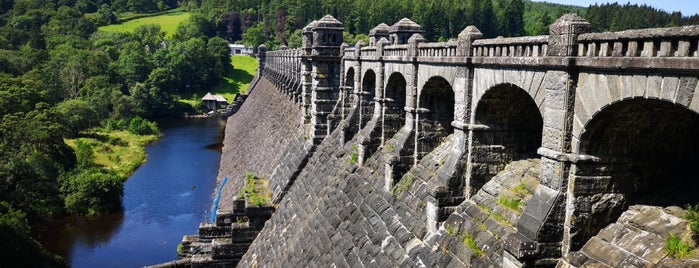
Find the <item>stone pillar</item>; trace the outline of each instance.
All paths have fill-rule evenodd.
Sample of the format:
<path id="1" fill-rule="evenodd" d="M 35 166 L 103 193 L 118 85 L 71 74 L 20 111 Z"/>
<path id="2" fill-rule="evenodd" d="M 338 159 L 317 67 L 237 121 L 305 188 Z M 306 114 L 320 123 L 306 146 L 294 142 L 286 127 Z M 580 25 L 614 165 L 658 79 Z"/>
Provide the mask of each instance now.
<path id="1" fill-rule="evenodd" d="M 518 233 L 512 236 L 506 237 L 506 249 L 514 256 L 521 260 L 536 259 L 537 263 L 542 265 L 555 263 L 565 251 L 564 230 L 569 173 L 572 164 L 571 157 L 571 146 L 575 92 L 577 73 L 573 67 L 566 70 L 552 70 L 547 72 L 543 86 L 546 90 L 543 119 L 544 119 L 542 145 L 537 152 L 542 156 L 540 182 L 517 224 Z M 572 57 L 576 55 L 576 35 L 589 31 L 590 24 L 575 14 L 567 14 L 560 18 L 550 26 L 550 33 L 548 53 L 548 57 Z"/>
<path id="2" fill-rule="evenodd" d="M 417 154 L 418 154 L 417 142 L 418 134 L 418 126 L 417 126 L 419 119 L 417 103 L 418 91 L 418 86 L 417 84 L 419 71 L 418 64 L 416 59 L 418 55 L 418 44 L 428 41 L 420 34 L 416 33 L 409 38 L 408 43 L 408 55 L 411 59 L 412 65 L 412 70 L 410 76 L 405 78 L 408 80 L 406 102 L 406 125 L 410 125 L 415 132 L 413 143 L 413 165 L 416 165 L 418 160 Z"/>
<path id="3" fill-rule="evenodd" d="M 466 66 L 459 70 L 455 83 L 455 119 L 452 123 L 455 137 L 454 149 L 466 154 L 465 180 L 463 189 L 464 197 L 469 198 L 474 193 L 470 179 L 472 167 L 471 166 L 471 150 L 474 127 L 474 121 L 472 108 L 473 96 L 473 89 L 474 69 L 472 64 L 468 61 Z M 482 38 L 483 34 L 474 26 L 468 26 L 458 35 L 457 56 L 472 57 L 472 43 L 476 40 Z"/>
<path id="4" fill-rule="evenodd" d="M 312 28 L 313 36 L 312 54 L 309 58 L 312 66 L 311 73 L 312 84 L 311 88 L 310 109 L 310 136 L 314 143 L 318 144 L 325 136 L 329 135 L 330 129 L 328 124 L 327 117 L 331 112 L 339 96 L 341 56 L 340 49 L 343 42 L 343 24 L 331 16 L 326 14 L 322 19 L 318 20 L 316 25 Z"/>
<path id="5" fill-rule="evenodd" d="M 259 64 L 258 69 L 258 77 L 260 76 L 264 73 L 266 65 L 266 47 L 264 44 L 260 44 L 258 48 L 258 52 L 257 55 Z"/>

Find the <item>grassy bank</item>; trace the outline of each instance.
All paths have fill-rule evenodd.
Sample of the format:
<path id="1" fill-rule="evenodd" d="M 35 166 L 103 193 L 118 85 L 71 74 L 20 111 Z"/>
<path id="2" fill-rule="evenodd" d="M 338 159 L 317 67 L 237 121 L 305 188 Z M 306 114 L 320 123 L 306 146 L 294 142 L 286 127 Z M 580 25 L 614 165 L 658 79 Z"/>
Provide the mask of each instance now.
<path id="1" fill-rule="evenodd" d="M 125 19 L 120 16 L 119 20 L 124 22 L 117 24 L 115 24 L 99 27 L 98 30 L 108 32 L 132 32 L 137 27 L 141 25 L 152 24 L 160 25 L 162 31 L 166 33 L 166 38 L 172 37 L 177 27 L 181 22 L 185 21 L 190 17 L 190 13 L 179 11 L 160 15 L 131 19 Z"/>
<path id="2" fill-rule="evenodd" d="M 114 131 L 110 132 L 93 132 L 86 135 L 86 137 L 81 137 L 74 139 L 68 139 L 64 141 L 75 150 L 77 148 L 76 143 L 76 139 L 91 146 L 93 151 L 94 159 L 94 163 L 99 166 L 109 170 L 115 171 L 117 175 L 125 180 L 129 176 L 141 165 L 146 162 L 146 155 L 145 148 L 147 144 L 158 139 L 159 135 L 138 135 L 125 131 Z"/>
<path id="3" fill-rule="evenodd" d="M 213 94 L 219 94 L 226 98 L 229 102 L 233 100 L 238 93 L 247 94 L 247 89 L 255 74 L 258 66 L 258 62 L 256 58 L 250 56 L 240 55 L 231 55 L 231 63 L 234 68 L 231 72 L 223 76 L 221 82 L 209 91 Z M 195 93 L 193 94 L 180 96 L 180 101 L 188 104 L 194 107 L 198 104 L 205 93 Z"/>

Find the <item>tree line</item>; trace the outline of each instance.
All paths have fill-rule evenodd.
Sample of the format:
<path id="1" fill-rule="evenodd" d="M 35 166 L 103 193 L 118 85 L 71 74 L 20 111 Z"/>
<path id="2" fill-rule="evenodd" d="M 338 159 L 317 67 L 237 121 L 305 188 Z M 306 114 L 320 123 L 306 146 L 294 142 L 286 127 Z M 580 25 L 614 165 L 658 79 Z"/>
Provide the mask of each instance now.
<path id="1" fill-rule="evenodd" d="M 699 15 L 684 16 L 679 12 L 670 13 L 644 5 L 614 3 L 582 7 L 524 0 L 428 0 L 422 1 L 400 0 L 247 0 L 190 0 L 186 5 L 207 17 L 216 30 L 218 35 L 232 42 L 238 42 L 254 47 L 264 43 L 269 48 L 274 49 L 281 45 L 292 47 L 299 47 L 301 42 L 301 29 L 312 21 L 320 18 L 326 14 L 330 14 L 343 23 L 345 28 L 345 41 L 351 44 L 361 39 L 367 41 L 369 30 L 380 23 L 392 24 L 404 17 L 409 18 L 422 26 L 425 38 L 430 41 L 443 41 L 457 37 L 459 32 L 469 25 L 474 25 L 481 30 L 486 38 L 548 34 L 548 26 L 565 13 L 576 13 L 591 22 L 594 31 L 614 31 L 638 28 L 665 27 L 695 24 L 699 24 Z"/>
<path id="2" fill-rule="evenodd" d="M 220 75 L 231 70 L 228 42 L 217 35 L 208 20 L 196 13 L 186 22 L 181 24 L 172 38 L 166 38 L 158 25 L 142 25 L 132 33 L 112 33 L 98 32 L 95 23 L 81 6 L 86 1 L 0 0 L 0 181 L 0 240 L 4 241 L 0 247 L 4 257 L 0 261 L 0 266 L 50 266 L 61 265 L 60 261 L 42 252 L 37 243 L 30 238 L 28 226 L 42 220 L 49 220 L 68 215 L 94 215 L 120 210 L 124 178 L 94 164 L 89 146 L 78 143 L 76 150 L 69 147 L 63 140 L 83 136 L 86 130 L 108 128 L 108 122 L 122 122 L 121 129 L 136 132 L 152 129 L 151 122 L 139 118 L 152 118 L 193 112 L 191 107 L 177 101 L 180 95 L 204 91 L 219 82 Z"/>
<path id="3" fill-rule="evenodd" d="M 2 243 L 0 250 L 15 258 L 0 261 L 22 261 L 56 264 L 56 260 L 42 253 L 38 245 L 29 237 L 29 224 L 47 217 L 95 214 L 118 209 L 123 185 L 115 182 L 123 179 L 95 166 L 86 144 L 77 144 L 77 150 L 67 146 L 63 139 L 76 137 L 94 127 L 129 129 L 135 119 L 134 132 L 152 127 L 140 119 L 191 112 L 191 108 L 177 101 L 178 96 L 203 91 L 218 83 L 221 74 L 230 70 L 228 42 L 242 42 L 255 47 L 263 43 L 272 49 L 283 44 L 293 47 L 301 46 L 301 27 L 329 13 L 345 24 L 345 42 L 352 44 L 358 40 L 366 40 L 368 31 L 380 23 L 391 24 L 406 16 L 423 26 L 424 36 L 431 41 L 454 39 L 467 25 L 476 25 L 487 37 L 547 34 L 550 23 L 565 13 L 574 12 L 589 20 L 595 31 L 621 30 L 633 28 L 676 26 L 699 23 L 697 14 L 687 18 L 678 12 L 669 13 L 645 6 L 612 4 L 594 5 L 587 8 L 517 0 L 428 0 L 417 2 L 409 0 L 188 0 L 179 3 L 193 13 L 188 21 L 179 26 L 172 38 L 167 38 L 157 25 L 143 25 L 130 34 L 97 32 L 97 25 L 116 22 L 114 12 L 151 12 L 177 7 L 177 2 L 166 0 L 0 0 L 0 180 L 0 239 L 12 243 Z"/>

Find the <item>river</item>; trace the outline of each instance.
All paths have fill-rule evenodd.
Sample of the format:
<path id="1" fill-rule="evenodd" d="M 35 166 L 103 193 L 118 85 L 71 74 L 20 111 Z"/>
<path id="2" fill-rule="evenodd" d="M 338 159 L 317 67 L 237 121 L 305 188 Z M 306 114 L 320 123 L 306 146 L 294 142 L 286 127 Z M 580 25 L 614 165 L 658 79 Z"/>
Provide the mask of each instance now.
<path id="1" fill-rule="evenodd" d="M 146 146 L 147 162 L 137 169 L 124 185 L 123 212 L 107 215 L 91 220 L 68 218 L 47 226 L 37 234 L 37 238 L 47 249 L 64 257 L 71 267 L 140 267 L 178 259 L 176 249 L 183 235 L 196 234 L 199 223 L 209 219 L 221 153 L 220 146 L 224 133 L 225 121 L 214 119 L 172 119 L 157 121 L 164 137 Z"/>

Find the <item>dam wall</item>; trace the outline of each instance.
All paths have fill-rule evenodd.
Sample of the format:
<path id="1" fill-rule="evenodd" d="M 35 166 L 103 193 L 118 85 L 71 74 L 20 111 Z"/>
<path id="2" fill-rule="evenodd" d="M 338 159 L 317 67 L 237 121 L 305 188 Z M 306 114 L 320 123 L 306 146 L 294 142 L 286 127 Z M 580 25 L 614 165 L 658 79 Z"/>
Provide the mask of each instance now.
<path id="1" fill-rule="evenodd" d="M 699 189 L 699 181 L 683 174 L 695 174 L 692 164 L 699 150 L 699 26 L 633 30 L 611 33 L 589 33 L 590 24 L 574 14 L 566 14 L 550 26 L 550 34 L 542 36 L 484 39 L 477 27 L 468 26 L 453 41 L 430 43 L 421 36 L 421 26 L 405 18 L 390 26 L 383 24 L 371 30 L 369 44 L 360 41 L 352 47 L 342 43 L 343 23 L 328 15 L 303 28 L 303 48 L 268 51 L 260 45 L 258 80 L 244 104 L 228 121 L 219 178 L 228 177 L 217 213 L 217 227 L 205 226 L 222 232 L 214 241 L 198 241 L 201 252 L 190 267 L 238 266 L 243 267 L 611 267 L 696 266 L 698 255 L 678 259 L 664 250 L 670 235 L 695 239 L 680 206 L 699 203 L 699 197 L 686 189 Z M 240 195 L 246 172 L 267 179 L 272 205 L 255 208 L 249 197 Z M 245 245 L 235 249 L 235 255 L 215 254 L 240 239 L 233 235 L 246 226 L 256 226 Z M 253 212 L 261 209 L 272 214 L 266 222 Z M 244 203 L 247 211 L 230 214 Z"/>

